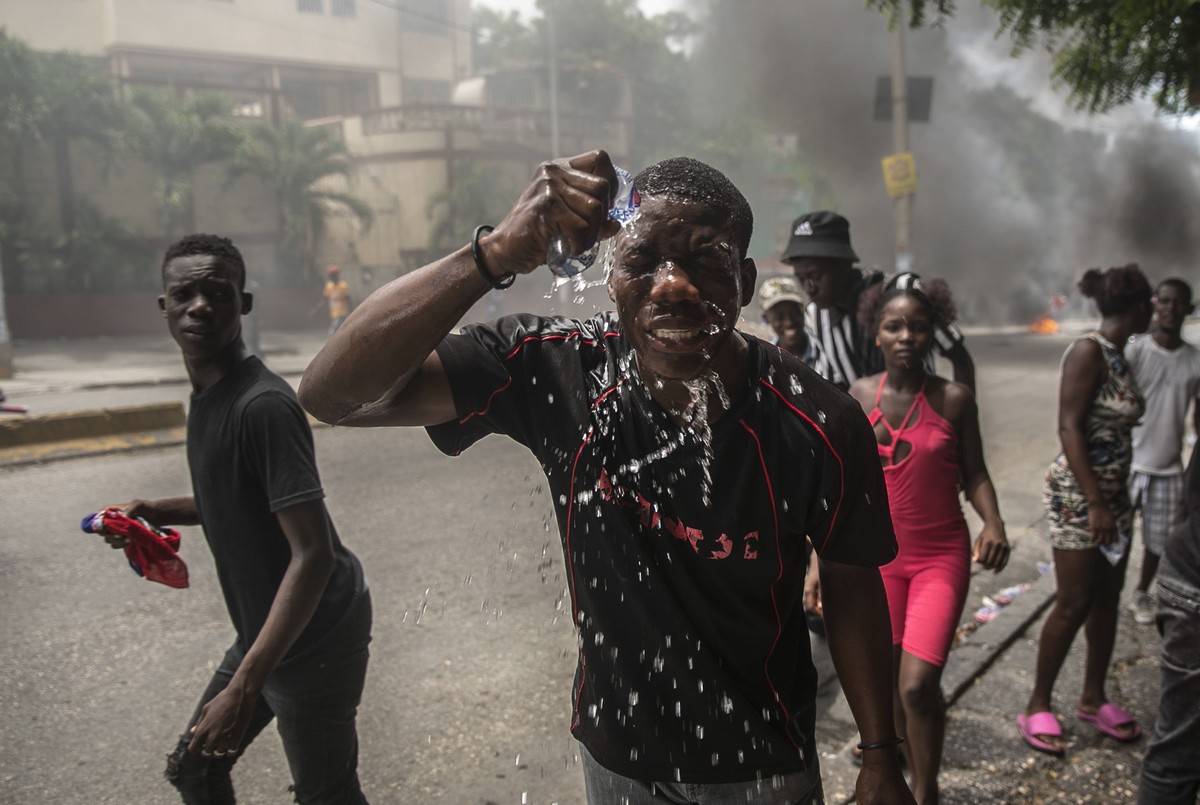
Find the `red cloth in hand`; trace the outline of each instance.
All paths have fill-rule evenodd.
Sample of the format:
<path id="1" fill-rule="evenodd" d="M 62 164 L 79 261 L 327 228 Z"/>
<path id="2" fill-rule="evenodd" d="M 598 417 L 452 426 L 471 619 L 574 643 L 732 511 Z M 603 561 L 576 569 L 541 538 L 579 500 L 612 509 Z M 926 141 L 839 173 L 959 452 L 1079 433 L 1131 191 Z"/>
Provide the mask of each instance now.
<path id="1" fill-rule="evenodd" d="M 125 537 L 129 541 L 123 550 L 132 569 L 141 577 L 175 588 L 186 588 L 188 584 L 188 573 L 186 565 L 177 553 L 180 542 L 179 532 L 169 528 L 156 528 L 143 519 L 131 517 L 119 509 L 109 508 L 84 518 L 81 524 L 82 530 L 89 533 L 107 533 Z"/>

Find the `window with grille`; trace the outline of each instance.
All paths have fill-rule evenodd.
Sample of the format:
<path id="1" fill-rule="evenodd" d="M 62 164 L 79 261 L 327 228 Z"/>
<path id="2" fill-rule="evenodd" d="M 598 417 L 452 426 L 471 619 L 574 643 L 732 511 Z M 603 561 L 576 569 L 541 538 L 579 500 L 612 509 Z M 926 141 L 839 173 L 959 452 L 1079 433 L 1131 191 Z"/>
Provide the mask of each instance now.
<path id="1" fill-rule="evenodd" d="M 324 4 L 323 0 L 296 0 L 297 10 L 303 13 L 323 13 L 324 9 Z"/>
<path id="2" fill-rule="evenodd" d="M 331 0 L 331 11 L 334 16 L 347 17 L 356 17 L 356 5 L 355 0 Z"/>

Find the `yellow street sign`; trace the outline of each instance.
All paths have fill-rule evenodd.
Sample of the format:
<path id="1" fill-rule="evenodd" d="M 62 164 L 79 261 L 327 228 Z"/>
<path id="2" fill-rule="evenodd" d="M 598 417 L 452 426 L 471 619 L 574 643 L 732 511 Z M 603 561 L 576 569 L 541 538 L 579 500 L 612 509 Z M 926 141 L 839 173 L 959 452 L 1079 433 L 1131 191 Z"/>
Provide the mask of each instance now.
<path id="1" fill-rule="evenodd" d="M 916 171 L 914 158 L 912 153 L 907 151 L 883 157 L 882 164 L 885 183 L 888 194 L 892 197 L 896 197 L 914 194 L 916 189 Z"/>

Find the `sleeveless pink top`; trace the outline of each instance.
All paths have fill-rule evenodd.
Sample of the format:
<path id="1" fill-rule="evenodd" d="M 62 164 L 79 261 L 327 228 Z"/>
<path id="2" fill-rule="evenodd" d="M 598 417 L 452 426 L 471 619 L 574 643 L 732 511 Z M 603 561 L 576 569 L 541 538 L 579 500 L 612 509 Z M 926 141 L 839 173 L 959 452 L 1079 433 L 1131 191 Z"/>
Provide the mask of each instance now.
<path id="1" fill-rule="evenodd" d="M 944 547 L 950 542 L 955 544 L 970 539 L 959 499 L 958 435 L 953 426 L 933 409 L 924 393 L 924 384 L 898 427 L 894 428 L 887 422 L 878 406 L 883 387 L 882 378 L 876 396 L 876 405 L 867 418 L 873 427 L 881 421 L 892 438 L 890 445 L 878 444 L 878 455 L 887 462 L 883 467 L 893 525 L 902 551 L 915 540 L 927 544 L 935 543 Z M 910 450 L 897 461 L 893 461 L 897 445 L 907 443 Z"/>

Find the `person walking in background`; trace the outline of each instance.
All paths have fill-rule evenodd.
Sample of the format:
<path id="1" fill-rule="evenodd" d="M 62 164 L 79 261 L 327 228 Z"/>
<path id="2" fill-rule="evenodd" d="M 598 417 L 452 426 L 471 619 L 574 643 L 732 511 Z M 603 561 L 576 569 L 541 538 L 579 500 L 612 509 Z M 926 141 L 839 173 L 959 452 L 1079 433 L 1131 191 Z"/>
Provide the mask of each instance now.
<path id="1" fill-rule="evenodd" d="M 812 535 L 825 575 L 830 646 L 867 754 L 855 790 L 864 805 L 913 801 L 899 769 L 892 712 L 886 598 L 878 568 L 896 554 L 883 480 L 869 426 L 859 407 L 789 353 L 736 330 L 741 309 L 752 300 L 757 270 L 746 254 L 754 219 L 741 191 L 711 166 L 683 157 L 662 161 L 634 177 L 641 208 L 623 228 L 608 216 L 617 177 L 607 154 L 601 151 L 543 165 L 500 225 L 477 227 L 472 243 L 373 292 L 309 365 L 299 391 L 307 409 L 323 421 L 362 426 L 423 425 L 439 449 L 456 456 L 491 433 L 507 435 L 537 456 L 553 492 L 578 643 L 571 732 L 579 741 L 587 800 L 595 805 L 689 802 L 823 803 L 815 736 L 815 676 L 801 604 L 806 535 Z M 612 237 L 607 285 L 617 309 L 583 320 L 522 314 L 456 330 L 464 313 L 490 289 L 502 289 L 542 265 L 552 238 L 560 236 L 578 253 L 602 237 Z"/>
<path id="2" fill-rule="evenodd" d="M 904 749 L 911 773 L 910 785 L 917 803 L 939 803 L 938 775 L 945 731 L 945 704 L 940 679 L 967 596 L 971 560 L 997 573 L 1006 566 L 1010 551 L 994 488 L 985 463 L 977 405 L 966 386 L 929 374 L 924 367 L 938 328 L 953 323 L 954 309 L 948 286 L 939 280 L 881 292 L 878 285 L 864 293 L 864 313 L 873 316 L 875 342 L 884 358 L 885 372 L 857 380 L 849 391 L 868 413 L 878 444 L 899 551 L 897 558 L 881 569 L 891 617 L 895 679 L 894 704 L 897 734 L 907 739 Z M 960 477 L 962 490 L 984 523 L 973 547 L 959 500 Z"/>
<path id="3" fill-rule="evenodd" d="M 805 306 L 807 301 L 794 277 L 784 275 L 764 279 L 759 288 L 759 300 L 764 320 L 776 335 L 774 344 L 809 363 L 810 343 L 805 328 Z"/>
<path id="4" fill-rule="evenodd" d="M 1105 684 L 1116 635 L 1120 596 L 1129 555 L 1133 512 L 1127 485 L 1132 458 L 1131 430 L 1146 409 L 1123 353 L 1130 336 L 1147 330 L 1152 312 L 1150 285 L 1136 264 L 1106 270 L 1088 269 L 1078 284 L 1082 294 L 1095 300 L 1102 318 L 1098 329 L 1073 343 L 1062 358 L 1058 427 L 1062 450 L 1047 471 L 1043 492 L 1047 507 L 1058 594 L 1040 635 L 1034 686 L 1024 712 L 1016 717 L 1021 736 L 1031 748 L 1057 756 L 1065 753 L 1061 725 L 1052 708 L 1052 689 L 1077 632 L 1086 625 L 1087 652 L 1083 690 L 1077 704 L 1077 718 L 1119 741 L 1135 740 L 1141 731 L 1134 717 L 1106 698 Z"/>
<path id="5" fill-rule="evenodd" d="M 157 300 L 170 333 L 180 347 L 193 389 L 187 425 L 187 454 L 194 496 L 155 500 L 135 500 L 119 508 L 156 526 L 201 524 L 214 559 L 219 582 L 236 634 L 167 762 L 166 776 L 188 805 L 228 805 L 235 802 L 231 771 L 241 754 L 272 720 L 276 720 L 292 776 L 296 803 L 364 804 L 357 773 L 358 743 L 355 721 L 367 670 L 372 614 L 369 591 L 357 558 L 341 544 L 325 506 L 309 424 L 290 386 L 247 352 L 241 336 L 241 319 L 252 307 L 242 255 L 227 238 L 192 234 L 170 246 L 162 263 L 164 294 Z M 104 538 L 113 548 L 125 548 L 126 538 L 107 533 Z"/>
<path id="6" fill-rule="evenodd" d="M 859 316 L 860 300 L 865 290 L 882 283 L 884 288 L 905 287 L 919 278 L 910 272 L 886 276 L 880 271 L 863 271 L 853 266 L 858 258 L 851 245 L 849 223 L 843 216 L 829 211 L 805 213 L 794 220 L 789 241 L 781 259 L 792 267 L 798 281 L 811 300 L 806 311 L 806 325 L 812 346 L 810 364 L 822 376 L 845 390 L 860 377 L 883 371 L 883 360 L 875 344 L 870 320 L 865 325 Z M 958 328 L 949 322 L 935 331 L 935 350 L 952 363 L 955 381 L 966 385 L 971 392 L 975 392 L 975 367 Z M 933 371 L 931 356 L 929 370 Z"/>
<path id="7" fill-rule="evenodd" d="M 1150 592 L 1166 537 L 1182 525 L 1185 513 L 1182 451 L 1188 408 L 1192 407 L 1194 430 L 1200 431 L 1200 405 L 1193 404 L 1200 392 L 1200 350 L 1182 339 L 1182 326 L 1193 307 L 1191 286 L 1180 278 L 1171 278 L 1158 285 L 1153 300 L 1155 318 L 1151 333 L 1134 337 L 1124 350 L 1134 378 L 1146 401 L 1146 413 L 1133 431 L 1133 461 L 1129 484 L 1133 506 L 1142 516 L 1143 552 L 1141 570 L 1130 608 L 1137 623 L 1148 624 L 1154 622 L 1154 600 Z"/>
<path id="8" fill-rule="evenodd" d="M 327 269 L 327 280 L 324 287 L 323 294 L 327 302 L 330 319 L 329 333 L 332 334 L 338 330 L 352 309 L 352 302 L 347 282 L 342 278 L 339 265 L 329 265 Z"/>
<path id="9" fill-rule="evenodd" d="M 1200 624 L 1200 459 L 1194 450 L 1187 469 L 1185 491 L 1186 519 L 1166 538 L 1158 582 L 1158 604 L 1157 623 L 1161 636 L 1160 697 L 1157 719 L 1143 760 L 1137 800 L 1138 805 L 1195 805 L 1200 794 Z"/>

